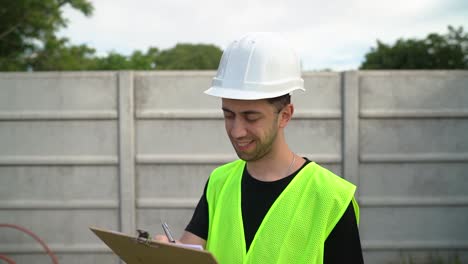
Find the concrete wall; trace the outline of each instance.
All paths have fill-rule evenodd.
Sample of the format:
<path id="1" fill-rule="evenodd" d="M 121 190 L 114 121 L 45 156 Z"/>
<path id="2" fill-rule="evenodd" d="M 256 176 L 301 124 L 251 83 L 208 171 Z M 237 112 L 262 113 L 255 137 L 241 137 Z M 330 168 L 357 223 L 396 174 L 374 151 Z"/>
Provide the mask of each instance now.
<path id="1" fill-rule="evenodd" d="M 136 228 L 146 229 L 153 233 L 161 233 L 160 220 L 168 221 L 178 237 L 189 220 L 212 168 L 236 158 L 225 134 L 219 100 L 202 94 L 210 84 L 214 72 L 74 72 L 70 73 L 0 73 L 0 223 L 19 224 L 32 230 L 47 242 L 63 263 L 118 263 L 117 258 L 86 228 L 91 225 L 133 233 Z M 286 132 L 292 150 L 321 164 L 358 185 L 357 197 L 361 206 L 361 235 L 366 263 L 399 263 L 404 260 L 423 261 L 440 258 L 447 260 L 456 257 L 468 263 L 468 156 L 468 71 L 368 71 L 336 73 L 303 73 L 307 92 L 295 94 L 296 115 Z M 30 238 L 14 230 L 2 228 L 0 232 L 0 252 L 13 258 L 19 263 L 51 263 L 38 244 Z"/>

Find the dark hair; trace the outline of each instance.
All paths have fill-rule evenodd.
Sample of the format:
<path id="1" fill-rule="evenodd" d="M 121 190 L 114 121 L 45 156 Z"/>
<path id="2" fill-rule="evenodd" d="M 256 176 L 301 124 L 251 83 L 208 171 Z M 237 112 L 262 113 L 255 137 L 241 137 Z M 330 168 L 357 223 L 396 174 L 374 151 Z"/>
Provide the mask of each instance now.
<path id="1" fill-rule="evenodd" d="M 289 93 L 278 97 L 270 98 L 267 99 L 268 102 L 274 106 L 277 110 L 279 112 L 287 105 L 291 103 L 291 97 Z"/>

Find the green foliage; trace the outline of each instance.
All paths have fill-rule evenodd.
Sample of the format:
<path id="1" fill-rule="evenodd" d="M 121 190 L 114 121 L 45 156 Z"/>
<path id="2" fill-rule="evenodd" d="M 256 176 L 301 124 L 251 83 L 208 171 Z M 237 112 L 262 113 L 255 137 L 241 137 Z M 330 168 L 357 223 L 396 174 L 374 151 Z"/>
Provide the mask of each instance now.
<path id="1" fill-rule="evenodd" d="M 154 47 L 150 47 L 145 53 L 137 50 L 129 56 L 122 55 L 116 52 L 111 52 L 103 57 L 97 57 L 95 49 L 84 45 L 72 45 L 67 38 L 57 38 L 56 31 L 67 25 L 67 20 L 63 17 L 61 8 L 66 4 L 86 15 L 91 15 L 93 8 L 89 0 L 0 0 L 0 71 L 23 71 L 27 70 L 42 71 L 96 70 L 144 70 L 165 69 L 169 70 L 204 69 L 216 69 L 222 53 L 218 47 L 211 45 L 178 44 L 173 48 L 161 51 Z"/>
<path id="2" fill-rule="evenodd" d="M 191 44 L 178 44 L 173 48 L 163 51 L 156 57 L 156 63 L 157 69 L 172 70 L 181 70 L 204 69 L 202 70 L 211 69 L 216 69 L 220 60 L 223 51 L 214 45 L 198 44 L 197 45 Z"/>
<path id="3" fill-rule="evenodd" d="M 24 71 L 30 69 L 35 71 L 100 70 L 171 70 L 216 69 L 222 54 L 222 50 L 213 45 L 181 43 L 170 49 L 160 51 L 154 47 L 149 48 L 146 53 L 136 50 L 128 57 L 112 51 L 105 57 L 97 57 L 94 49 L 85 45 L 71 45 L 67 38 L 59 38 L 55 35 L 58 29 L 67 26 L 67 20 L 62 15 L 62 6 L 69 5 L 87 16 L 91 15 L 93 7 L 89 0 L 0 0 L 0 71 Z M 449 26 L 447 34 L 441 35 L 434 33 L 430 34 L 424 39 L 400 39 L 393 45 L 389 45 L 377 40 L 377 46 L 365 55 L 365 59 L 360 68 L 365 69 L 468 69 L 468 33 L 463 32 L 462 26 L 457 29 Z"/>
<path id="4" fill-rule="evenodd" d="M 90 15 L 93 10 L 91 3 L 86 0 L 0 0 L 0 70 L 10 71 L 15 70 L 26 70 L 30 61 L 47 41 L 61 41 L 55 39 L 55 32 L 62 27 L 66 26 L 67 22 L 65 18 L 63 18 L 61 8 L 67 4 L 81 12 L 85 15 Z"/>
<path id="5" fill-rule="evenodd" d="M 97 69 L 102 70 L 126 70 L 131 69 L 131 64 L 129 60 L 123 55 L 119 54 L 115 52 L 110 52 L 107 57 L 105 57 L 97 59 Z"/>
<path id="6" fill-rule="evenodd" d="M 385 44 L 377 40 L 377 47 L 371 49 L 371 51 L 365 55 L 365 60 L 360 67 L 360 69 L 468 69 L 468 33 L 463 33 L 463 26 L 456 29 L 451 26 L 448 27 L 449 32 L 445 35 L 441 35 L 434 33 L 429 34 L 426 38 L 421 40 L 415 39 L 399 39 L 393 46 Z"/>
<path id="7" fill-rule="evenodd" d="M 131 68 L 135 70 L 152 70 L 156 68 L 156 59 L 159 53 L 159 50 L 155 47 L 150 47 L 146 53 L 146 54 L 141 53 L 140 51 L 136 51 L 130 56 Z"/>
<path id="8" fill-rule="evenodd" d="M 128 57 L 115 52 L 110 52 L 106 57 L 97 57 L 94 49 L 85 45 L 70 45 L 68 38 L 59 38 L 55 35 L 58 30 L 67 25 L 67 20 L 63 17 L 61 8 L 67 4 L 87 16 L 91 15 L 93 8 L 89 0 L 0 0 L 0 71 L 23 71 L 28 70 L 43 71 L 94 70 L 144 70 L 165 69 L 169 70 L 206 69 L 216 69 L 222 53 L 218 47 L 211 45 L 178 44 L 173 48 L 161 51 L 154 47 L 149 48 L 146 53 L 135 51 Z"/>
<path id="9" fill-rule="evenodd" d="M 57 39 L 53 35 L 46 39 L 46 40 L 43 48 L 35 54 L 35 56 L 28 61 L 30 61 L 29 66 L 36 71 L 54 71 L 61 70 L 59 71 L 74 70 L 86 70 L 96 68 L 96 61 L 93 57 L 95 53 L 95 50 L 86 46 L 87 45 L 71 46 L 67 45 L 68 41 L 66 38 Z"/>
<path id="10" fill-rule="evenodd" d="M 111 52 L 105 57 L 100 58 L 96 58 L 97 63 L 97 67 L 88 70 L 150 70 L 155 69 L 155 63 L 156 57 L 158 53 L 158 48 L 152 47 L 148 49 L 146 54 L 139 51 L 134 51 L 131 56 L 127 57 L 123 55 L 119 54 L 115 52 Z"/>
<path id="11" fill-rule="evenodd" d="M 37 53 L 35 57 L 31 59 L 29 65 L 36 71 L 50 71 L 87 70 L 181 70 L 204 69 L 216 69 L 222 53 L 220 49 L 212 45 L 203 45 L 179 44 L 172 48 L 160 52 L 157 47 L 151 47 L 144 53 L 138 50 L 133 52 L 129 57 L 115 52 L 111 52 L 106 56 L 98 58 L 95 54 L 95 50 L 84 45 L 77 46 L 69 45 L 67 38 L 58 39 L 51 37 L 47 40 L 43 49 Z"/>

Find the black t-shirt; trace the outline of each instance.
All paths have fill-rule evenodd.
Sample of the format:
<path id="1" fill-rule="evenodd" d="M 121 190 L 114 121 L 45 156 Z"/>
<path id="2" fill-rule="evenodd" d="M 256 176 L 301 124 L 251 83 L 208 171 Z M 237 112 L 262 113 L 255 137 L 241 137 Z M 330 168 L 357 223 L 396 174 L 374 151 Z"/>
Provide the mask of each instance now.
<path id="1" fill-rule="evenodd" d="M 257 230 L 266 214 L 271 206 L 280 194 L 303 167 L 311 161 L 307 160 L 299 170 L 288 176 L 277 181 L 269 182 L 260 181 L 252 177 L 245 167 L 243 174 L 241 186 L 241 201 L 242 213 L 247 250 L 248 250 Z M 325 242 L 324 255 L 324 263 L 328 264 L 333 263 L 363 263 L 362 250 L 353 206 L 351 202 L 346 211 L 332 231 Z M 208 223 L 209 219 L 208 206 L 206 195 L 207 182 L 205 186 L 204 192 L 196 208 L 192 218 L 185 231 L 190 232 L 205 240 L 208 238 Z"/>

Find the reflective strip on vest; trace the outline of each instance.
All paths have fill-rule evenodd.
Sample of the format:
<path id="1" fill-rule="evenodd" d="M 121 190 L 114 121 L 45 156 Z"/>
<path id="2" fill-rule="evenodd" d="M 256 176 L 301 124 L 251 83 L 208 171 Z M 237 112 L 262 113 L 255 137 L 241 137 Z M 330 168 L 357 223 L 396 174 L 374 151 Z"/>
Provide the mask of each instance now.
<path id="1" fill-rule="evenodd" d="M 207 189 L 207 198 L 209 210 L 209 222 L 208 237 L 206 247 L 216 258 L 220 264 L 261 263 L 323 263 L 324 245 L 325 241 L 352 201 L 357 219 L 359 223 L 359 212 L 357 204 L 354 198 L 355 186 L 315 163 L 311 162 L 300 171 L 278 197 L 265 216 L 255 235 L 248 252 L 246 250 L 241 208 L 241 181 L 245 163 L 241 159 L 216 168 L 210 177 Z"/>

